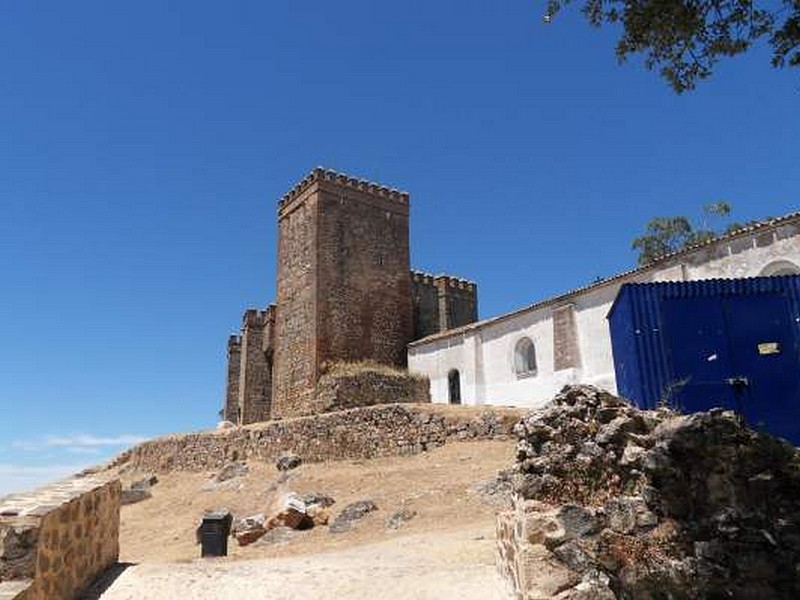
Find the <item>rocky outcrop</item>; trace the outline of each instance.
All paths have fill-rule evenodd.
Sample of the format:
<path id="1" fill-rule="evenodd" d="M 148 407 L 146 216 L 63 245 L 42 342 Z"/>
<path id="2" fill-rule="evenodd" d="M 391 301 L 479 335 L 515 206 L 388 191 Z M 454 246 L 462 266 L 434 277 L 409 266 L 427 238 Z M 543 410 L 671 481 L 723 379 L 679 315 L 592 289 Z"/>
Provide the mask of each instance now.
<path id="1" fill-rule="evenodd" d="M 682 416 L 667 410 L 642 411 L 607 393 L 585 385 L 565 388 L 545 409 L 527 414 L 514 430 L 519 438 L 512 509 L 498 518 L 499 567 L 518 598 L 551 597 L 562 599 L 593 598 L 800 598 L 800 452 L 787 442 L 747 429 L 735 414 L 721 410 Z"/>

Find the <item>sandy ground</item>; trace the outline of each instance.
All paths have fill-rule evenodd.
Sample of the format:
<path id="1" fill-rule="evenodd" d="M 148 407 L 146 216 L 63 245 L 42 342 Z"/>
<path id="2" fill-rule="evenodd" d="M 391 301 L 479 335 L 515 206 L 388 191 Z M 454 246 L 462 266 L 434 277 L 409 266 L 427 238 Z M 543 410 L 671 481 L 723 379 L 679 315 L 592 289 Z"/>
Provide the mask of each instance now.
<path id="1" fill-rule="evenodd" d="M 455 532 L 406 535 L 383 541 L 334 552 L 272 559 L 233 561 L 223 559 L 197 560 L 189 564 L 145 563 L 126 569 L 104 593 L 93 597 L 105 600 L 148 600 L 180 598 L 196 600 L 261 599 L 278 600 L 303 599 L 328 600 L 341 599 L 390 600 L 501 600 L 509 598 L 495 570 L 493 559 L 493 532 L 484 527 L 461 529 Z"/>
<path id="2" fill-rule="evenodd" d="M 446 531 L 477 525 L 493 526 L 497 507 L 487 504 L 473 489 L 475 484 L 490 478 L 513 463 L 514 442 L 481 441 L 454 443 L 416 456 L 309 464 L 292 471 L 288 481 L 274 490 L 279 474 L 274 465 L 250 461 L 248 476 L 209 491 L 204 489 L 213 473 L 175 473 L 159 476 L 160 482 L 152 488 L 153 498 L 137 504 L 122 507 L 120 542 L 122 563 L 190 561 L 200 556 L 195 540 L 195 528 L 204 511 L 225 506 L 238 518 L 263 512 L 275 494 L 290 490 L 301 493 L 318 492 L 332 496 L 336 502 L 329 510 L 334 518 L 348 503 L 364 499 L 373 499 L 379 509 L 357 523 L 352 531 L 332 535 L 325 526 L 299 533 L 285 545 L 255 544 L 241 548 L 231 539 L 229 546 L 229 560 L 275 557 L 333 551 L 384 540 L 389 536 Z M 415 511 L 417 515 L 397 532 L 387 531 L 385 524 L 391 514 L 403 507 Z M 142 477 L 140 473 L 125 473 L 124 482 Z"/>
<path id="3" fill-rule="evenodd" d="M 185 598 L 190 599 L 291 599 L 298 598 L 441 599 L 488 600 L 508 598 L 494 567 L 494 525 L 497 508 L 475 491 L 475 484 L 490 479 L 513 462 L 514 442 L 483 441 L 456 443 L 415 456 L 304 465 L 292 472 L 287 482 L 276 484 L 280 477 L 274 465 L 250 461 L 248 476 L 209 490 L 208 483 L 215 473 L 175 473 L 159 476 L 160 482 L 152 488 L 153 498 L 121 509 L 121 562 L 130 564 L 102 581 L 87 598 L 104 600 Z M 288 490 L 304 493 L 313 491 L 328 494 L 337 501 L 330 509 L 332 518 L 350 502 L 370 498 L 380 508 L 355 524 L 352 531 L 332 535 L 325 526 L 294 533 L 291 538 L 276 544 L 260 542 L 240 548 L 231 537 L 227 559 L 199 559 L 199 546 L 195 545 L 194 530 L 203 511 L 225 506 L 237 517 L 263 512 L 274 495 Z M 398 530 L 386 529 L 387 518 L 401 508 L 413 510 L 417 515 Z M 140 478 L 142 473 L 123 473 L 124 483 Z"/>

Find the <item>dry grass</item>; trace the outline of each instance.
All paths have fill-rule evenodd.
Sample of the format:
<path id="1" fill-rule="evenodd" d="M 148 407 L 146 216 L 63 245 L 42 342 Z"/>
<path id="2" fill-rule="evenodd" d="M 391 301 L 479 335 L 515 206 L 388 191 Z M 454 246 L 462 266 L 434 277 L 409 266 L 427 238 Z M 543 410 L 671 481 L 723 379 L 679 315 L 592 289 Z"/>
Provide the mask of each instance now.
<path id="1" fill-rule="evenodd" d="M 362 361 L 345 361 L 327 362 L 322 365 L 322 373 L 333 377 L 340 376 L 357 376 L 364 373 L 375 373 L 385 376 L 404 379 L 409 378 L 419 380 L 425 379 L 424 376 L 374 361 L 370 360 Z"/>
<path id="2" fill-rule="evenodd" d="M 370 498 L 380 509 L 359 522 L 353 530 L 342 534 L 330 534 L 325 526 L 300 533 L 285 546 L 255 545 L 241 548 L 231 539 L 229 550 L 232 558 L 261 558 L 341 550 L 404 535 L 452 531 L 467 527 L 493 527 L 496 508 L 484 503 L 472 489 L 475 483 L 490 478 L 513 463 L 514 441 L 477 441 L 450 444 L 432 451 L 411 457 L 395 457 L 358 461 L 345 461 L 303 465 L 292 473 L 283 489 L 304 493 L 314 491 L 331 495 L 337 502 L 331 509 L 333 517 L 350 502 Z M 266 491 L 277 479 L 278 473 L 273 464 L 249 461 L 250 473 L 234 487 L 203 491 L 204 485 L 214 473 L 175 473 L 159 475 L 160 482 L 152 489 L 153 498 L 137 504 L 123 507 L 121 515 L 121 560 L 134 562 L 151 561 L 186 561 L 199 557 L 199 548 L 195 545 L 194 532 L 197 521 L 205 510 L 225 506 L 237 516 L 246 516 L 264 511 L 276 491 Z M 385 522 L 392 513 L 402 508 L 414 510 L 418 515 L 397 532 L 386 531 Z M 141 473 L 125 473 L 122 480 L 129 482 L 141 477 Z"/>

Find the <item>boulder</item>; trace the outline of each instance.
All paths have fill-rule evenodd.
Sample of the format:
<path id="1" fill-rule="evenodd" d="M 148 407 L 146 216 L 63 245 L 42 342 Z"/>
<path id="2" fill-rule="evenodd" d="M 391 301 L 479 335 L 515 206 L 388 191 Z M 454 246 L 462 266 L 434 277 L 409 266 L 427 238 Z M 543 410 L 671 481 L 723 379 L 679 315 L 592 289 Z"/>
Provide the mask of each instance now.
<path id="1" fill-rule="evenodd" d="M 266 518 L 264 514 L 257 514 L 252 516 L 236 520 L 232 526 L 231 534 L 236 540 L 239 546 L 245 546 L 253 543 L 263 536 L 267 531 L 265 527 L 266 522 Z"/>
<path id="2" fill-rule="evenodd" d="M 270 508 L 266 529 L 271 529 L 277 527 L 287 527 L 293 529 L 307 529 L 313 526 L 313 519 L 309 517 L 306 504 L 300 496 L 292 491 L 279 496 L 272 504 Z"/>
<path id="3" fill-rule="evenodd" d="M 330 513 L 326 508 L 319 504 L 313 504 L 307 507 L 307 514 L 314 526 L 327 525 L 330 519 Z"/>
<path id="4" fill-rule="evenodd" d="M 295 454 L 291 453 L 285 453 L 278 458 L 276 462 L 276 466 L 279 471 L 287 471 L 292 470 L 299 467 L 302 463 L 301 457 Z"/>
<path id="5" fill-rule="evenodd" d="M 247 464 L 243 461 L 235 461 L 226 464 L 216 475 L 214 478 L 214 482 L 221 483 L 237 478 L 243 477 L 247 475 L 249 471 Z"/>
<path id="6" fill-rule="evenodd" d="M 345 507 L 329 527 L 330 533 L 341 533 L 350 530 L 354 522 L 363 518 L 368 514 L 378 509 L 376 504 L 371 500 L 362 500 L 350 504 Z"/>
<path id="7" fill-rule="evenodd" d="M 316 492 L 311 492 L 303 495 L 302 500 L 307 506 L 318 505 L 324 508 L 327 508 L 331 506 L 335 503 L 335 499 L 328 495 Z"/>
<path id="8" fill-rule="evenodd" d="M 396 530 L 403 526 L 406 523 L 411 520 L 417 515 L 416 511 L 406 507 L 392 513 L 386 522 L 386 528 L 392 530 Z"/>

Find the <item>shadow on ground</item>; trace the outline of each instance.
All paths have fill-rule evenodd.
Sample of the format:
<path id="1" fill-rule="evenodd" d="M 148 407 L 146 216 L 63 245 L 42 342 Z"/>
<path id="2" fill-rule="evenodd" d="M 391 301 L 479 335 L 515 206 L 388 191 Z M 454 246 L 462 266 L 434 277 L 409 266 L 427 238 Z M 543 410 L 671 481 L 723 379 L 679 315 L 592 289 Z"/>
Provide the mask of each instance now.
<path id="1" fill-rule="evenodd" d="M 135 563 L 116 563 L 104 572 L 83 594 L 78 596 L 75 600 L 98 600 L 129 567 L 135 566 Z"/>

